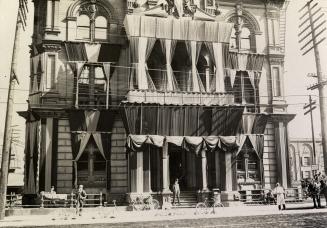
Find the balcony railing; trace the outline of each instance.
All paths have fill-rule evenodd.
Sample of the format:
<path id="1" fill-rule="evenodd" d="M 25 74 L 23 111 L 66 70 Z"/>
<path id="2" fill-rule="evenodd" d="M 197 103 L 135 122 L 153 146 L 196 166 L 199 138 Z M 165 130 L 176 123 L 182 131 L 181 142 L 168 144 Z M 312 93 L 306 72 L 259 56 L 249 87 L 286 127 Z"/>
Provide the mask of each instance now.
<path id="1" fill-rule="evenodd" d="M 126 101 L 132 103 L 152 103 L 174 105 L 208 105 L 206 106 L 215 105 L 227 105 L 234 104 L 234 95 L 230 93 L 212 93 L 190 92 L 179 92 L 177 91 L 171 92 L 155 91 L 141 90 L 131 90 L 127 92 Z"/>

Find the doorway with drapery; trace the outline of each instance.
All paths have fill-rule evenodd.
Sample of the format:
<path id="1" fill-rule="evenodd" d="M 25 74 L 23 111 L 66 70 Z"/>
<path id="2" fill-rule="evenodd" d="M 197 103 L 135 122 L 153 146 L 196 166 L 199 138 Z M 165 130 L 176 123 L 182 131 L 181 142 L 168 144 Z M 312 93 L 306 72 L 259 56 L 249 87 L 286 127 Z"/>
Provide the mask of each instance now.
<path id="1" fill-rule="evenodd" d="M 83 154 L 86 148 L 89 148 L 91 143 L 92 151 L 96 150 L 99 155 L 95 154 L 93 158 L 98 158 L 99 161 L 95 160 L 92 161 L 93 168 L 96 162 L 105 161 L 106 164 L 103 170 L 97 170 L 99 177 L 95 176 L 95 183 L 96 179 L 105 179 L 105 182 L 101 183 L 96 183 L 101 185 L 110 190 L 110 156 L 111 134 L 113 123 L 114 114 L 112 110 L 100 111 L 85 111 L 79 110 L 77 111 L 71 111 L 69 119 L 71 132 L 72 145 L 74 174 L 73 181 L 74 186 L 77 186 L 78 182 L 78 167 L 80 159 L 83 158 Z M 95 184 L 87 180 L 86 179 L 86 184 L 90 185 Z M 94 170 L 90 170 L 87 165 L 89 171 L 95 174 Z"/>

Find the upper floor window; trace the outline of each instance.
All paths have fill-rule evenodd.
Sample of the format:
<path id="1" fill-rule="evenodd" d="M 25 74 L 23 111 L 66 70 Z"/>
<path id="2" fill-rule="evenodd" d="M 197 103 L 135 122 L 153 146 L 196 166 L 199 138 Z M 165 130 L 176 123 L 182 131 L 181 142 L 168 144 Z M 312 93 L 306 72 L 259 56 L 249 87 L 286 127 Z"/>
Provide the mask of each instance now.
<path id="1" fill-rule="evenodd" d="M 280 71 L 279 67 L 274 67 L 272 68 L 273 80 L 273 90 L 274 94 L 273 95 L 277 97 L 283 96 L 282 95 L 281 83 L 280 76 Z"/>
<path id="2" fill-rule="evenodd" d="M 106 10 L 100 6 L 99 6 L 94 3 L 90 3 L 92 4 L 86 4 L 81 6 L 79 10 L 79 15 L 77 18 L 77 39 L 82 39 L 91 41 L 91 42 L 99 40 L 107 40 L 108 28 L 108 14 Z"/>

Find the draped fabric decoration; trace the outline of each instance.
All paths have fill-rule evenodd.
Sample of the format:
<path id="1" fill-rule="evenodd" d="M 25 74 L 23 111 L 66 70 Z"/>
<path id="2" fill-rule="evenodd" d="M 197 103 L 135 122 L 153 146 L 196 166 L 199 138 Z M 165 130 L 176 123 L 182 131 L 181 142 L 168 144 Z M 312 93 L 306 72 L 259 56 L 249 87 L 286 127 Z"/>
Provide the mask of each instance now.
<path id="1" fill-rule="evenodd" d="M 211 151 L 218 148 L 224 151 L 236 149 L 239 147 L 237 137 L 235 136 L 217 136 L 199 137 L 177 136 L 169 136 L 165 137 L 157 135 L 128 135 L 126 145 L 129 151 L 133 151 L 135 152 L 144 150 L 145 147 L 150 145 L 155 146 L 159 148 L 163 148 L 164 141 L 175 145 L 184 149 L 189 152 L 194 152 L 195 154 L 199 154 L 201 150 L 206 150 Z"/>
<path id="2" fill-rule="evenodd" d="M 95 44 L 85 43 L 85 49 L 88 61 L 89 62 L 98 62 L 98 60 L 100 52 L 101 44 Z"/>
<path id="3" fill-rule="evenodd" d="M 174 75 L 173 70 L 171 65 L 177 41 L 175 40 L 169 40 L 164 39 L 160 40 L 163 53 L 164 53 L 166 62 L 166 71 L 163 71 L 164 76 L 163 79 L 162 88 L 159 88 L 160 90 L 165 91 L 175 91 L 179 90 L 178 87 L 177 81 Z"/>
<path id="4" fill-rule="evenodd" d="M 38 185 L 39 174 L 38 170 L 40 155 L 40 124 L 39 117 L 33 113 L 29 112 L 26 118 L 26 130 L 25 161 L 25 185 L 26 187 L 24 193 L 27 194 L 36 194 L 39 192 Z"/>
<path id="5" fill-rule="evenodd" d="M 263 158 L 264 140 L 264 135 L 250 134 L 248 135 L 240 135 L 240 137 L 238 139 L 238 149 L 235 155 L 236 158 L 239 153 L 240 153 L 244 145 L 244 144 L 247 140 L 248 139 L 257 155 L 258 155 L 258 157 L 261 161 Z"/>
<path id="6" fill-rule="evenodd" d="M 108 110 L 104 111 L 72 111 L 69 118 L 71 131 L 72 141 L 72 145 L 74 168 L 74 184 L 77 185 L 77 162 L 80 158 L 89 142 L 89 141 L 92 136 L 100 153 L 106 162 L 107 163 L 107 183 L 109 183 L 110 173 L 110 167 L 108 167 L 110 164 L 110 135 L 112 128 L 114 115 L 112 111 Z"/>
<path id="7" fill-rule="evenodd" d="M 215 76 L 213 81 L 214 83 L 211 82 L 211 85 L 213 89 L 211 92 L 225 92 L 225 85 L 224 78 L 225 80 L 223 61 L 223 50 L 222 45 L 221 43 L 217 43 L 207 42 L 205 43 L 212 59 L 216 69 L 215 72 Z"/>
<path id="8" fill-rule="evenodd" d="M 191 20 L 188 18 L 164 18 L 147 16 L 137 15 L 126 15 L 124 21 L 124 26 L 128 37 L 148 37 L 160 39 L 186 40 L 203 41 L 223 43 L 229 43 L 233 25 L 232 23 L 219 22 L 215 21 L 209 21 Z"/>
<path id="9" fill-rule="evenodd" d="M 264 134 L 264 133 L 269 116 L 268 115 L 263 113 L 261 114 L 247 113 L 243 113 L 242 121 L 243 131 L 244 134 Z"/>
<path id="10" fill-rule="evenodd" d="M 220 135 L 222 136 L 235 135 L 240 132 L 243 110 L 245 109 L 241 106 L 226 106 L 222 107 L 216 106 L 205 107 L 199 106 L 167 106 L 159 105 L 155 106 L 151 105 L 134 105 L 126 103 L 121 105 L 120 109 L 126 131 L 130 134 L 151 135 L 156 134 L 166 136 L 201 136 Z"/>
<path id="11" fill-rule="evenodd" d="M 131 57 L 130 55 L 132 66 L 130 78 L 130 89 L 134 89 L 135 85 L 134 86 L 134 81 L 136 81 L 137 88 L 140 89 L 146 89 L 155 90 L 155 87 L 149 74 L 148 71 L 147 63 L 146 62 L 150 55 L 153 47 L 155 43 L 155 39 L 153 38 L 141 37 L 131 37 L 130 40 L 130 47 Z"/>
<path id="12" fill-rule="evenodd" d="M 111 63 L 103 63 L 103 69 L 106 79 L 106 109 L 110 108 L 109 107 L 109 97 L 110 83 L 110 79 L 113 73 L 112 66 L 111 68 Z"/>
<path id="13" fill-rule="evenodd" d="M 246 71 L 248 74 L 251 84 L 254 89 L 259 87 L 258 86 L 260 79 L 261 73 L 264 61 L 265 56 L 261 54 L 245 53 L 231 52 L 225 47 L 224 46 L 223 51 L 225 67 L 225 76 L 230 78 L 230 82 L 232 87 L 234 87 L 235 79 L 235 78 L 237 71 Z"/>
<path id="14" fill-rule="evenodd" d="M 205 90 L 200 77 L 196 66 L 198 61 L 200 52 L 201 50 L 202 42 L 190 41 L 186 41 L 186 46 L 188 54 L 188 55 L 190 58 L 192 64 L 191 67 L 191 73 L 187 80 L 187 91 L 198 92 L 204 92 Z"/>

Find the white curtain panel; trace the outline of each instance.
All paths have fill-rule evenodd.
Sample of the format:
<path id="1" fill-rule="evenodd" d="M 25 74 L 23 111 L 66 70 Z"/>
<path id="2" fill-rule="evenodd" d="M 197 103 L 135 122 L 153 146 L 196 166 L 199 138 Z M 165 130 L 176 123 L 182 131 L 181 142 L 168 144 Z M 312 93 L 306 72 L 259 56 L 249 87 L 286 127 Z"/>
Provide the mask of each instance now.
<path id="1" fill-rule="evenodd" d="M 207 42 L 217 42 L 218 40 L 218 29 L 219 31 L 218 23 L 206 22 L 205 25 L 205 37 Z"/>
<path id="2" fill-rule="evenodd" d="M 249 70 L 247 72 L 252 86 L 255 90 L 256 87 L 255 82 L 255 72 L 251 70 Z"/>
<path id="3" fill-rule="evenodd" d="M 215 75 L 215 80 L 212 80 L 215 82 L 214 89 L 215 87 L 215 92 L 225 92 L 225 86 L 224 79 L 225 77 L 223 63 L 223 53 L 222 44 L 220 43 L 216 43 L 206 42 L 206 45 L 212 58 L 216 68 Z"/>
<path id="4" fill-rule="evenodd" d="M 223 43 L 229 43 L 232 30 L 232 29 L 234 25 L 233 23 L 219 23 L 218 36 L 219 37 L 218 42 Z"/>
<path id="5" fill-rule="evenodd" d="M 248 54 L 239 53 L 237 54 L 238 60 L 238 70 L 242 71 L 246 71 L 247 69 L 247 64 Z"/>
<path id="6" fill-rule="evenodd" d="M 127 15 L 124 20 L 124 24 L 125 30 L 128 36 L 132 37 L 137 36 L 137 37 L 140 36 L 140 23 L 141 19 L 140 15 Z"/>
<path id="7" fill-rule="evenodd" d="M 105 154 L 102 142 L 101 133 L 92 133 L 92 135 L 97 146 L 99 150 L 99 151 L 105 160 L 107 160 L 105 156 Z"/>
<path id="8" fill-rule="evenodd" d="M 91 134 L 92 133 L 82 133 L 80 134 L 84 134 L 83 135 L 80 145 L 79 151 L 75 159 L 75 161 L 78 161 L 81 156 L 83 153 L 89 141 Z"/>
<path id="9" fill-rule="evenodd" d="M 156 32 L 155 34 L 156 28 L 157 21 L 156 23 L 156 17 L 147 17 L 143 16 L 142 18 L 141 16 L 140 27 L 140 36 L 150 37 L 155 38 L 156 36 Z"/>
<path id="10" fill-rule="evenodd" d="M 177 82 L 175 77 L 173 71 L 171 64 L 175 50 L 176 45 L 177 41 L 175 40 L 171 40 L 163 39 L 161 40 L 160 40 L 163 53 L 164 53 L 166 60 L 166 71 L 164 71 L 164 76 L 163 81 L 165 84 L 161 83 L 163 84 L 162 87 L 164 91 L 174 91 L 178 90 Z"/>
<path id="11" fill-rule="evenodd" d="M 146 62 L 150 55 L 156 40 L 154 39 L 156 38 L 138 37 L 131 37 L 130 40 L 130 52 L 132 65 L 130 81 L 131 85 L 135 76 L 137 81 L 138 87 L 138 89 L 144 90 L 151 89 L 155 89 L 155 87 L 148 72 L 148 70 Z"/>
<path id="12" fill-rule="evenodd" d="M 191 64 L 192 62 L 191 70 L 191 74 L 189 79 L 191 79 L 192 91 L 193 92 L 198 92 L 205 91 L 204 87 L 198 73 L 197 68 L 196 66 L 198 61 L 201 48 L 202 44 L 201 42 L 191 41 L 186 41 L 186 45 L 188 54 L 190 56 Z"/>
<path id="13" fill-rule="evenodd" d="M 85 50 L 87 55 L 88 61 L 89 62 L 98 62 L 99 53 L 100 53 L 101 44 L 94 44 L 86 43 L 84 44 L 85 46 Z"/>
<path id="14" fill-rule="evenodd" d="M 156 22 L 156 37 L 159 39 L 169 39 L 166 37 L 172 37 L 173 27 L 173 20 L 170 16 L 169 18 L 165 18 L 157 19 Z"/>

